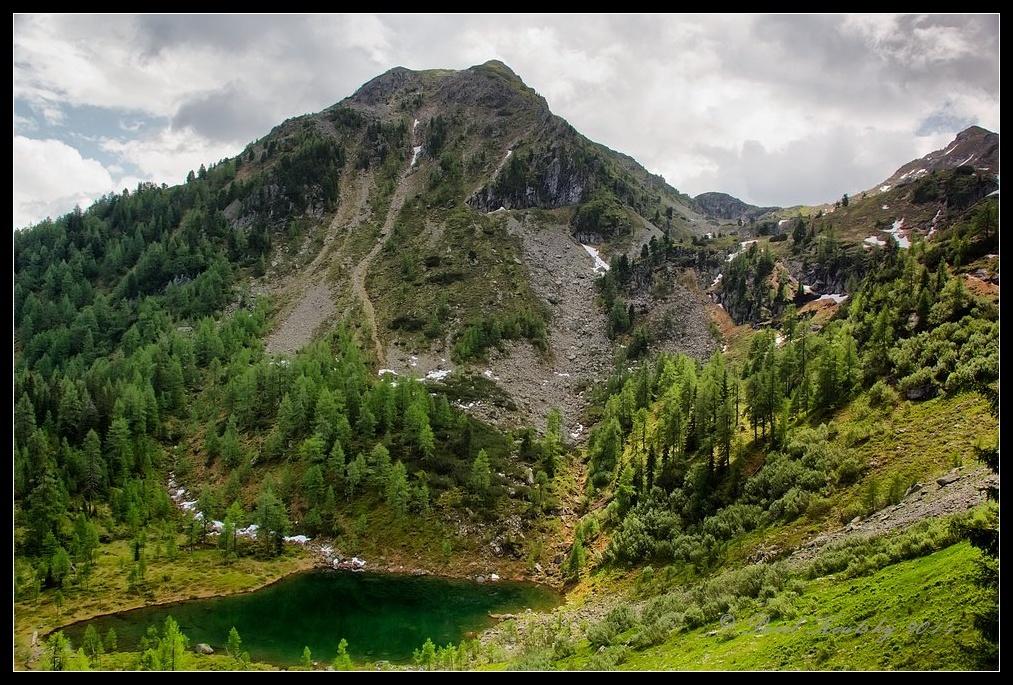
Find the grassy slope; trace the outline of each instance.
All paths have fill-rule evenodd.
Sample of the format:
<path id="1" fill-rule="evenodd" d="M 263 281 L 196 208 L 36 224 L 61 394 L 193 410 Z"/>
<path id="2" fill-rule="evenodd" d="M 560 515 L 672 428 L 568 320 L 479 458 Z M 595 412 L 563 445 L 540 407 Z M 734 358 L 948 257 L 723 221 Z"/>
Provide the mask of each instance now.
<path id="1" fill-rule="evenodd" d="M 903 401 L 888 410 L 870 410 L 864 395 L 851 402 L 828 422 L 831 430 L 837 434 L 837 439 L 870 467 L 856 483 L 833 493 L 827 506 L 785 525 L 752 532 L 733 541 L 728 552 L 729 560 L 744 559 L 758 546 L 792 548 L 823 531 L 836 528 L 860 513 L 870 481 L 876 483 L 882 507 L 890 483 L 896 478 L 902 480 L 905 489 L 910 483 L 932 479 L 958 465 L 975 464 L 974 449 L 977 441 L 997 427 L 981 397 L 972 392 L 952 397 L 940 397 L 924 402 Z"/>
<path id="2" fill-rule="evenodd" d="M 968 609 L 975 591 L 971 580 L 976 552 L 965 542 L 924 557 L 895 564 L 868 576 L 844 581 L 831 576 L 811 583 L 798 602 L 798 617 L 790 621 L 772 621 L 763 629 L 764 615 L 737 617 L 733 624 L 724 628 L 714 625 L 676 635 L 662 645 L 631 655 L 623 667 L 633 669 L 961 669 L 973 666 L 963 647 L 975 637 Z M 580 666 L 581 656 L 576 656 L 570 666 Z"/>

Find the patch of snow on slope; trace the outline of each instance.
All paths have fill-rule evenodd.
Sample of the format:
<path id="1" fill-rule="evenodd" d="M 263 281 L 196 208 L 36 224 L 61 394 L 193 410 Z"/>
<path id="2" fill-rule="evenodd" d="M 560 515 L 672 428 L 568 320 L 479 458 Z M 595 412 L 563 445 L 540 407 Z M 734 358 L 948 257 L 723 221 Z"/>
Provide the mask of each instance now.
<path id="1" fill-rule="evenodd" d="M 817 301 L 831 300 L 838 304 L 842 303 L 849 296 L 845 294 L 825 294 L 819 297 Z"/>
<path id="2" fill-rule="evenodd" d="M 736 251 L 729 255 L 725 261 L 730 262 L 736 257 L 747 249 L 749 245 L 757 243 L 757 240 L 748 240 L 740 243 L 740 248 Z"/>
<path id="3" fill-rule="evenodd" d="M 603 273 L 609 271 L 610 267 L 608 263 L 603 259 L 595 248 L 589 245 L 583 244 L 581 245 L 593 259 L 594 263 L 593 271 Z"/>
<path id="4" fill-rule="evenodd" d="M 437 369 L 429 371 L 424 377 L 424 380 L 431 381 L 440 381 L 444 379 L 449 376 L 452 372 L 452 370 L 446 369 Z"/>
<path id="5" fill-rule="evenodd" d="M 890 190 L 891 186 L 889 185 L 884 185 L 880 187 L 880 192 L 886 192 Z"/>
<path id="6" fill-rule="evenodd" d="M 883 247 L 887 244 L 885 241 L 876 236 L 869 236 L 864 239 L 864 244 L 871 246 L 879 247 Z"/>
<path id="7" fill-rule="evenodd" d="M 416 164 L 419 156 L 423 148 L 423 145 L 413 146 L 413 156 L 411 161 L 411 165 L 413 168 Z"/>

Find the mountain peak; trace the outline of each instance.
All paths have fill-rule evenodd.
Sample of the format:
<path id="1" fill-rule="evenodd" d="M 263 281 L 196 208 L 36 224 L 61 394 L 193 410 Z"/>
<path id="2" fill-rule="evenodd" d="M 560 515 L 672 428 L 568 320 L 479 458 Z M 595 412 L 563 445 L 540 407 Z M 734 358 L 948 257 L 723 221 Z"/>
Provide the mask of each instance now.
<path id="1" fill-rule="evenodd" d="M 998 175 L 999 171 L 999 135 L 975 124 L 958 133 L 946 147 L 929 153 L 921 158 L 913 160 L 897 169 L 889 178 L 877 185 L 876 189 L 881 190 L 911 182 L 938 170 L 947 170 L 963 166 L 971 166 L 980 171 Z"/>
<path id="2" fill-rule="evenodd" d="M 978 125 L 971 125 L 957 134 L 954 140 L 962 140 L 970 137 L 981 136 L 998 135 L 993 132 Z"/>

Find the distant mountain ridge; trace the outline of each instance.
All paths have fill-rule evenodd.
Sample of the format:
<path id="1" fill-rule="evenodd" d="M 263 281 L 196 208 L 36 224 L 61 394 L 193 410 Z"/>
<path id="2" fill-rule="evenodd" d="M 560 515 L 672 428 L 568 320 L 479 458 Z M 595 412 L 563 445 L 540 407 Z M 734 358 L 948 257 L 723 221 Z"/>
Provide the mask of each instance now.
<path id="1" fill-rule="evenodd" d="M 980 171 L 985 171 L 999 175 L 999 134 L 977 126 L 971 126 L 957 134 L 951 143 L 944 148 L 932 152 L 918 159 L 913 160 L 898 168 L 891 176 L 875 186 L 874 190 L 882 190 L 912 182 L 934 171 L 949 170 L 962 166 L 971 166 Z"/>
<path id="2" fill-rule="evenodd" d="M 765 214 L 782 209 L 778 207 L 761 207 L 747 203 L 735 197 L 723 192 L 706 192 L 693 197 L 693 202 L 698 211 L 712 218 L 731 220 L 757 218 Z"/>

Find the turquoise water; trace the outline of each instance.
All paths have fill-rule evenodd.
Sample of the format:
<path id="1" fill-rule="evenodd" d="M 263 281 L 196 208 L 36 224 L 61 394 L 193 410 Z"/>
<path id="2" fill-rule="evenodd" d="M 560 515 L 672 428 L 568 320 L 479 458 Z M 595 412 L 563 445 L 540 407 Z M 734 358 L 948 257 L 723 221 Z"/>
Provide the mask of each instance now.
<path id="1" fill-rule="evenodd" d="M 222 652 L 230 629 L 235 625 L 252 660 L 281 665 L 298 664 L 305 645 L 311 649 L 315 661 L 328 662 L 334 658 L 339 639 L 346 639 L 352 660 L 404 662 L 430 637 L 438 645 L 460 641 L 495 623 L 488 613 L 517 613 L 526 609 L 547 610 L 559 604 L 561 598 L 547 587 L 524 583 L 501 582 L 484 584 L 435 577 L 337 571 L 316 571 L 298 574 L 255 592 L 137 609 L 82 622 L 64 629 L 76 646 L 80 644 L 86 626 L 93 623 L 103 637 L 111 626 L 117 632 L 120 650 L 134 650 L 149 625 L 163 626 L 166 617 L 172 615 L 189 638 L 191 646 L 203 642 Z"/>

